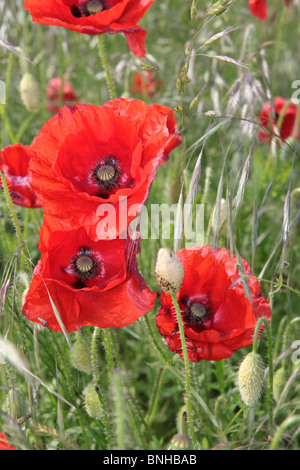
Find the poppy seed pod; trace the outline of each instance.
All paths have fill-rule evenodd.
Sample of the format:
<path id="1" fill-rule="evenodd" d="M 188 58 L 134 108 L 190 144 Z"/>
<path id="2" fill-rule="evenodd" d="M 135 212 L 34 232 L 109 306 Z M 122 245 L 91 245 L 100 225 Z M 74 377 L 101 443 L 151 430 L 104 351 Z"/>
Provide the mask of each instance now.
<path id="1" fill-rule="evenodd" d="M 264 364 L 262 359 L 260 355 L 254 352 L 251 352 L 245 356 L 240 366 L 238 373 L 238 385 L 242 401 L 246 404 L 244 405 L 251 407 L 255 405 L 261 394 L 263 385 L 264 377 Z"/>
<path id="2" fill-rule="evenodd" d="M 160 284 L 161 289 L 170 294 L 176 294 L 179 290 L 183 279 L 184 273 L 183 267 L 181 263 L 174 253 L 170 250 L 166 248 L 161 248 L 158 252 L 155 269 L 155 273 L 159 284 Z"/>
<path id="3" fill-rule="evenodd" d="M 72 362 L 75 368 L 80 371 L 83 372 L 90 374 L 92 373 L 91 357 L 90 353 L 90 349 L 86 342 L 82 340 L 77 340 L 73 345 L 72 358 Z"/>
<path id="4" fill-rule="evenodd" d="M 33 75 L 29 73 L 25 73 L 22 78 L 20 82 L 20 92 L 22 100 L 24 104 L 28 111 L 33 112 L 37 111 L 40 107 L 40 96 L 39 85 L 37 81 Z"/>
<path id="5" fill-rule="evenodd" d="M 89 416 L 95 419 L 101 419 L 102 415 L 103 415 L 102 411 L 102 407 L 98 396 L 97 389 L 94 385 L 90 385 L 87 390 L 85 396 L 85 408 Z"/>

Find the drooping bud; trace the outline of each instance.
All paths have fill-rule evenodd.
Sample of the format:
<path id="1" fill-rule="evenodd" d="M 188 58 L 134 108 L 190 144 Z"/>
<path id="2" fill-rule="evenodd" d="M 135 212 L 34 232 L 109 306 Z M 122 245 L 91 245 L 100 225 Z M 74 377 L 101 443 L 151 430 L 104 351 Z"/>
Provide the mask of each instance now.
<path id="1" fill-rule="evenodd" d="M 80 339 L 80 340 L 75 341 L 73 345 L 73 350 L 71 354 L 72 362 L 75 368 L 80 371 L 90 374 L 92 373 L 91 355 L 89 346 L 85 341 Z"/>
<path id="2" fill-rule="evenodd" d="M 93 385 L 90 385 L 87 390 L 85 394 L 85 408 L 89 416 L 95 419 L 101 420 L 99 419 L 101 419 L 103 415 L 102 408 L 99 398 L 98 393 L 97 386 Z"/>
<path id="3" fill-rule="evenodd" d="M 278 402 L 287 380 L 286 371 L 284 367 L 280 367 L 275 373 L 273 379 L 273 395 L 276 402 Z"/>
<path id="4" fill-rule="evenodd" d="M 33 75 L 29 73 L 25 73 L 22 78 L 20 84 L 20 92 L 22 100 L 27 110 L 33 112 L 37 111 L 40 107 L 40 96 L 39 85 L 37 81 Z"/>
<path id="5" fill-rule="evenodd" d="M 238 373 L 238 385 L 242 401 L 246 404 L 244 405 L 251 407 L 255 405 L 261 394 L 263 386 L 264 378 L 264 365 L 263 361 L 261 357 L 258 353 L 251 352 L 244 358 L 240 366 Z"/>
<path id="6" fill-rule="evenodd" d="M 161 248 L 158 252 L 155 269 L 155 273 L 159 284 L 160 284 L 161 289 L 170 294 L 176 294 L 179 290 L 183 279 L 184 273 L 183 267 L 181 263 L 174 253 L 170 250 L 166 248 Z"/>
<path id="7" fill-rule="evenodd" d="M 188 435 L 179 433 L 176 433 L 172 438 L 169 445 L 168 450 L 188 450 L 192 447 L 192 442 Z"/>

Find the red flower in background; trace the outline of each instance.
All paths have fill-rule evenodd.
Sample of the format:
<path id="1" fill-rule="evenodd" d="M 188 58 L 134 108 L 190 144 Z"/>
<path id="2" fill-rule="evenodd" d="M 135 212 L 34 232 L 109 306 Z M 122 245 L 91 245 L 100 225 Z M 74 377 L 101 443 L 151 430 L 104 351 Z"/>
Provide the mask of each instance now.
<path id="1" fill-rule="evenodd" d="M 149 98 L 153 97 L 157 93 L 158 93 L 162 85 L 162 80 L 160 77 L 156 77 L 154 73 L 150 71 L 145 71 L 135 74 L 132 78 L 132 82 L 130 88 L 131 92 L 135 95 L 141 94 L 143 97 L 147 97 Z"/>
<path id="2" fill-rule="evenodd" d="M 0 450 L 16 450 L 16 448 L 10 445 L 8 441 L 7 440 L 6 436 L 0 431 Z"/>
<path id="3" fill-rule="evenodd" d="M 33 20 L 37 23 L 57 26 L 61 26 L 76 32 L 92 35 L 107 33 L 111 34 L 118 33 L 124 33 L 129 45 L 129 49 L 136 55 L 142 57 L 145 55 L 145 44 L 146 30 L 137 25 L 148 9 L 155 0 L 25 0 L 24 4 L 24 8 L 30 11 Z"/>
<path id="4" fill-rule="evenodd" d="M 0 170 L 4 173 L 13 203 L 17 205 L 29 208 L 37 208 L 42 207 L 36 195 L 29 182 L 28 169 L 29 161 L 30 157 L 27 151 L 28 147 L 18 143 L 13 145 L 8 146 L 1 150 L 0 155 Z"/>
<path id="5" fill-rule="evenodd" d="M 251 13 L 252 15 L 257 17 L 263 21 L 265 21 L 267 17 L 267 0 L 249 0 L 249 2 L 248 3 L 251 10 Z"/>
<path id="6" fill-rule="evenodd" d="M 178 132 L 177 123 L 175 118 L 174 111 L 169 107 L 154 103 L 153 106 L 158 110 L 164 113 L 167 117 L 167 125 L 169 132 L 169 137 L 166 145 L 164 151 L 164 155 L 163 159 L 161 163 L 168 161 L 170 152 L 182 143 L 182 135 Z"/>
<path id="7" fill-rule="evenodd" d="M 59 111 L 63 104 L 70 106 L 74 106 L 78 101 L 78 97 L 72 85 L 68 80 L 64 79 L 62 81 L 60 77 L 55 77 L 50 80 L 47 87 L 46 91 L 47 101 L 47 109 L 50 113 L 55 114 Z"/>
<path id="8" fill-rule="evenodd" d="M 268 9 L 267 4 L 267 0 L 249 0 L 248 4 L 251 10 L 252 15 L 257 17 L 263 21 L 265 21 L 267 18 Z M 285 4 L 288 5 L 290 4 L 290 0 L 285 0 Z"/>
<path id="9" fill-rule="evenodd" d="M 139 208 L 146 200 L 158 166 L 164 155 L 164 148 L 168 139 L 167 116 L 152 105 L 147 106 L 143 101 L 128 99 L 114 99 L 99 107 L 92 105 L 77 105 L 73 108 L 64 107 L 44 125 L 30 147 L 31 160 L 30 165 L 31 183 L 42 203 L 44 214 L 56 216 L 62 224 L 70 224 L 74 226 L 86 226 L 93 238 L 100 237 L 95 232 L 100 221 L 107 218 L 104 208 L 115 209 L 116 223 L 111 227 L 113 234 L 107 234 L 107 238 L 113 238 L 121 232 L 127 231 L 128 223 L 136 217 Z M 117 224 L 124 224 L 123 228 Z"/>
<path id="10" fill-rule="evenodd" d="M 271 142 L 273 135 L 271 134 L 275 132 L 274 125 L 277 126 L 280 115 L 283 113 L 283 119 L 280 128 L 280 135 L 282 139 L 286 139 L 293 136 L 296 122 L 297 114 L 300 110 L 299 110 L 298 106 L 293 103 L 288 104 L 288 100 L 285 99 L 279 96 L 274 98 L 274 111 L 270 102 L 266 102 L 262 108 L 259 114 L 259 120 L 260 124 L 266 128 L 266 130 L 259 130 L 259 139 L 262 141 L 268 140 Z M 296 137 L 300 141 L 300 125 Z"/>
<path id="11" fill-rule="evenodd" d="M 263 316 L 270 320 L 271 314 L 270 305 L 262 295 L 260 284 L 257 279 L 247 278 L 252 298 L 251 303 L 246 296 L 237 266 L 237 259 L 226 248 L 214 249 L 210 245 L 188 249 L 183 249 L 176 253 L 184 268 L 184 278 L 179 292 L 176 294 L 183 318 L 189 360 L 195 362 L 202 360 L 219 360 L 230 357 L 234 351 L 252 344 L 254 331 L 258 318 Z M 182 356 L 181 342 L 175 309 L 170 295 L 162 291 L 161 298 L 161 308 L 156 318 L 157 327 L 167 342 L 169 349 L 176 352 Z M 242 260 L 246 275 L 252 275 L 248 264 Z"/>
<path id="12" fill-rule="evenodd" d="M 122 327 L 132 323 L 152 309 L 154 305 L 156 294 L 149 291 L 148 287 L 138 271 L 136 256 L 139 247 L 137 243 L 130 240 L 105 240 L 94 242 L 88 236 L 85 229 L 54 231 L 51 218 L 45 216 L 45 222 L 41 229 L 39 248 L 42 254 L 41 259 L 36 266 L 31 283 L 23 304 L 23 313 L 29 320 L 40 324 L 56 331 L 62 331 L 50 302 L 49 293 L 57 308 L 64 326 L 67 332 L 73 332 L 84 326 L 91 325 L 102 328 L 115 327 Z"/>

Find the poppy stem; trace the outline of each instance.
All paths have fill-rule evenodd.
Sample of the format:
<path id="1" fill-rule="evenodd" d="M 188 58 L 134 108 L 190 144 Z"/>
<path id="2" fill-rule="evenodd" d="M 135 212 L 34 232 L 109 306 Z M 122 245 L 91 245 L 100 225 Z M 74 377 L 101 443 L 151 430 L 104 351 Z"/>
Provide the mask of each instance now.
<path id="1" fill-rule="evenodd" d="M 108 445 L 108 449 L 111 449 L 111 443 L 112 441 L 111 436 L 111 432 L 109 418 L 105 402 L 103 396 L 100 384 L 100 375 L 97 360 L 97 342 L 100 330 L 98 327 L 95 327 L 93 333 L 91 346 L 92 358 L 94 377 L 94 382 L 97 389 L 97 394 L 102 408 L 103 414 L 103 418 L 106 436 Z"/>
<path id="2" fill-rule="evenodd" d="M 110 96 L 112 99 L 116 98 L 116 93 L 115 93 L 113 81 L 111 76 L 106 56 L 103 42 L 102 37 L 101 35 L 98 35 L 98 42 L 101 60 L 102 60 L 102 64 L 106 74 L 106 77 L 109 90 Z"/>
<path id="3" fill-rule="evenodd" d="M 188 357 L 186 341 L 181 312 L 178 303 L 176 296 L 172 294 L 172 298 L 176 313 L 179 328 L 182 350 L 185 367 L 185 385 L 186 401 L 188 422 L 189 434 L 192 440 L 193 448 L 196 448 L 196 441 L 193 423 L 192 409 L 191 400 L 191 395 L 190 372 L 190 366 Z"/>
<path id="4" fill-rule="evenodd" d="M 264 324 L 267 337 L 268 351 L 269 375 L 269 386 L 266 394 L 267 398 L 267 405 L 269 417 L 270 434 L 273 435 L 274 428 L 273 425 L 273 359 L 272 342 L 272 338 L 270 325 L 268 321 L 265 317 L 261 317 L 257 322 L 254 334 L 252 351 L 256 353 L 258 348 L 258 337 L 260 329 L 262 324 Z"/>

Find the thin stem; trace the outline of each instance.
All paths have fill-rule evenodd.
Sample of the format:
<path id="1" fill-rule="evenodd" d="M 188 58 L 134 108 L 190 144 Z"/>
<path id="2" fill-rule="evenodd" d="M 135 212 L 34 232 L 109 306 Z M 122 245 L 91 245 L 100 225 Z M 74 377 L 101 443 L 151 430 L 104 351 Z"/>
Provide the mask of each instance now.
<path id="1" fill-rule="evenodd" d="M 114 88 L 114 86 L 110 72 L 106 56 L 103 42 L 102 37 L 101 35 L 98 35 L 98 40 L 100 55 L 102 61 L 103 67 L 105 71 L 110 95 L 111 99 L 116 98 L 116 94 Z"/>
<path id="2" fill-rule="evenodd" d="M 30 274 L 32 274 L 32 267 L 29 258 L 29 253 L 23 238 L 21 230 L 17 216 L 9 191 L 5 177 L 3 172 L 1 170 L 0 173 L 1 181 L 5 196 L 8 205 L 13 221 L 17 236 L 18 242 L 21 247 L 22 252 Z"/>
<path id="3" fill-rule="evenodd" d="M 150 427 L 155 416 L 159 400 L 160 391 L 162 386 L 166 369 L 159 368 L 158 374 L 157 378 L 153 392 L 151 399 L 150 406 L 149 417 L 147 421 L 148 422 L 148 426 Z"/>
<path id="4" fill-rule="evenodd" d="M 193 422 L 192 412 L 191 397 L 190 370 L 190 366 L 188 357 L 186 341 L 182 318 L 180 308 L 178 304 L 176 296 L 172 294 L 172 298 L 176 313 L 178 322 L 181 341 L 182 350 L 185 367 L 185 387 L 186 401 L 188 421 L 189 434 L 192 440 L 194 449 L 196 446 L 196 442 L 194 429 Z"/>

